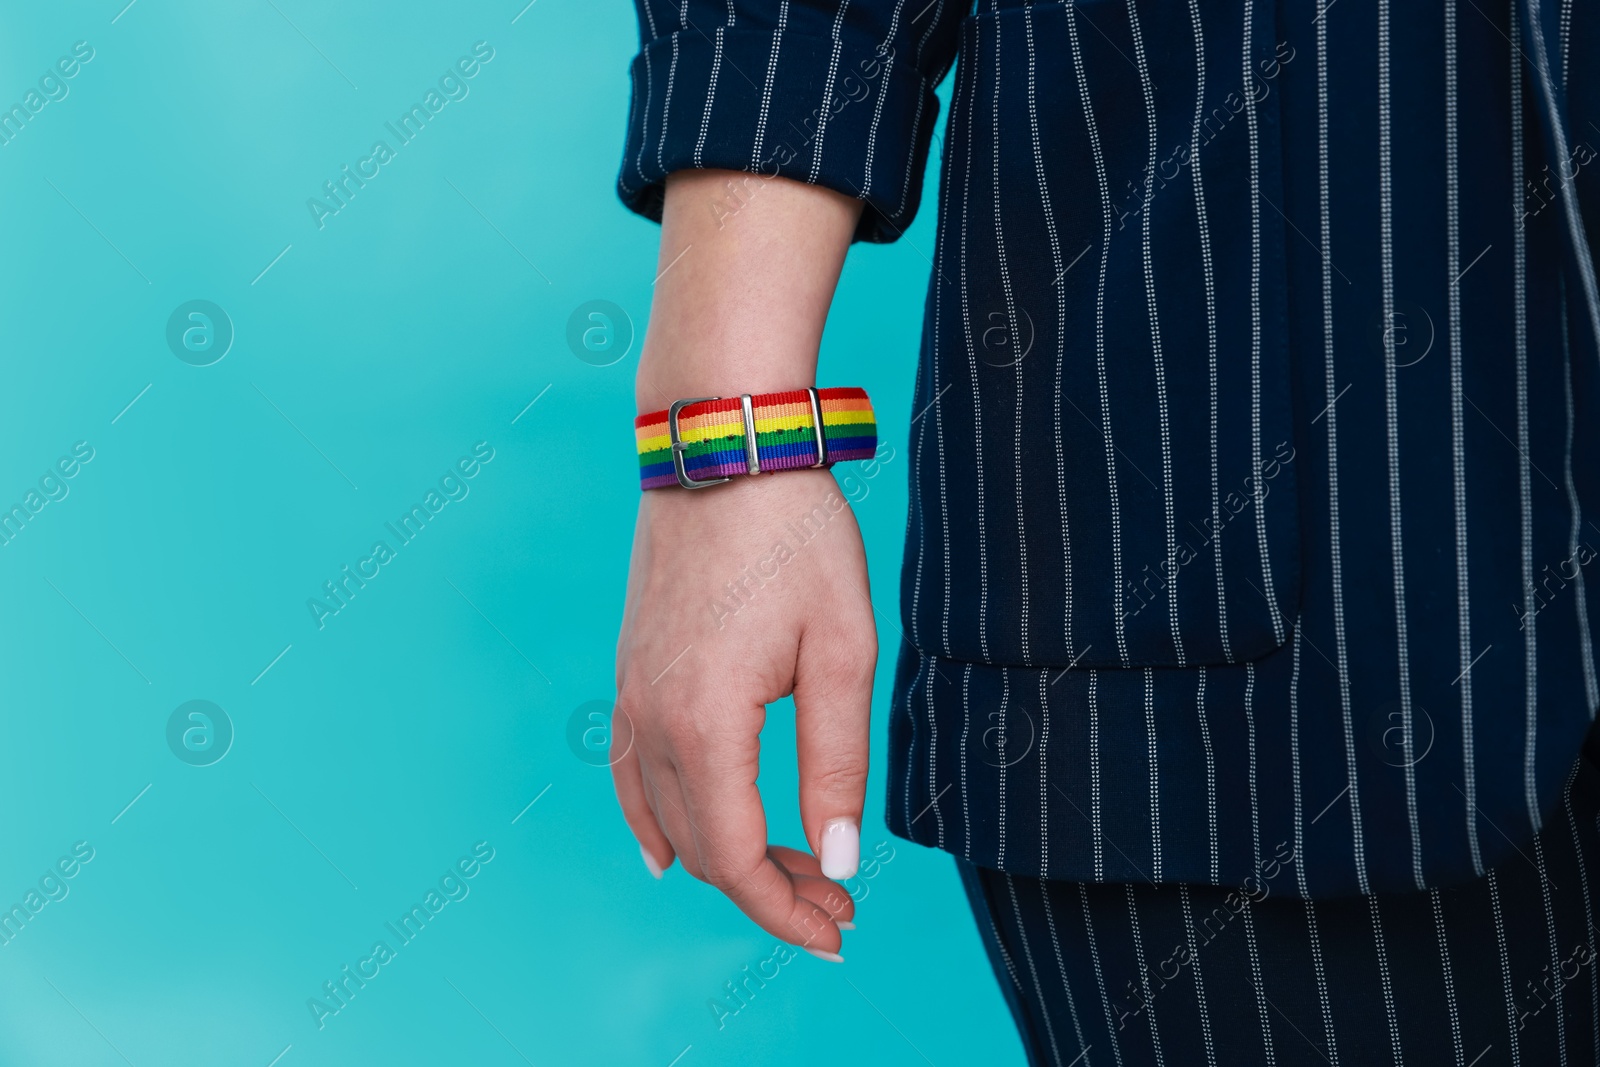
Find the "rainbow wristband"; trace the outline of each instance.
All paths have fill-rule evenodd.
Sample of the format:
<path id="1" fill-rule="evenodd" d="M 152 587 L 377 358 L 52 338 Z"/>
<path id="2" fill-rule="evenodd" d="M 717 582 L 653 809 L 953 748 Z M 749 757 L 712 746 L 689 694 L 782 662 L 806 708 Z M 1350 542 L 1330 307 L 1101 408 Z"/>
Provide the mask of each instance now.
<path id="1" fill-rule="evenodd" d="M 676 401 L 669 409 L 637 417 L 635 423 L 642 490 L 678 485 L 688 488 L 702 488 L 728 481 L 733 475 L 827 466 L 837 462 L 871 458 L 877 449 L 876 423 L 868 395 L 860 388 L 800 389 L 725 398 L 694 398 Z"/>

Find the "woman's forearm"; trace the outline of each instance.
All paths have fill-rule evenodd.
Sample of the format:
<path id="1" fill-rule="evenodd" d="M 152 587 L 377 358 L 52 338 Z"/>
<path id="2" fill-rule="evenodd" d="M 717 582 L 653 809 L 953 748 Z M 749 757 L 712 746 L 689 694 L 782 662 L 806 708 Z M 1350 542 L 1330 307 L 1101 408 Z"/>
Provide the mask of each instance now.
<path id="1" fill-rule="evenodd" d="M 716 170 L 676 172 L 668 178 L 653 306 L 635 383 L 639 411 L 657 410 L 682 397 L 775 391 L 813 384 L 818 346 L 842 265 L 862 207 L 860 201 L 828 189 L 784 178 Z"/>

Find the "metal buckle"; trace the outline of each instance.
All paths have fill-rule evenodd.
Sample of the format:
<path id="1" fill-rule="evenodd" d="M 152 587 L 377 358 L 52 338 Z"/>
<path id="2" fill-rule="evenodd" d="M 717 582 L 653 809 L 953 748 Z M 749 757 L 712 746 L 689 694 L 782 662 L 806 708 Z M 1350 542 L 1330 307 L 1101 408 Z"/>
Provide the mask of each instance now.
<path id="1" fill-rule="evenodd" d="M 675 474 L 680 485 L 688 489 L 700 489 L 730 481 L 728 476 L 698 481 L 689 478 L 684 465 L 683 450 L 686 446 L 681 437 L 678 425 L 678 419 L 681 409 L 693 404 L 720 399 L 720 397 L 698 397 L 676 400 L 669 406 L 667 421 Z"/>
<path id="2" fill-rule="evenodd" d="M 733 480 L 729 476 L 700 480 L 689 479 L 684 463 L 683 450 L 688 446 L 682 441 L 678 425 L 678 418 L 682 408 L 694 404 L 722 399 L 718 397 L 697 397 L 677 400 L 669 406 L 667 418 L 675 475 L 680 485 L 688 489 L 700 489 L 724 483 Z M 753 475 L 760 473 L 760 467 L 751 394 L 741 394 L 740 398 L 745 432 L 747 473 Z"/>

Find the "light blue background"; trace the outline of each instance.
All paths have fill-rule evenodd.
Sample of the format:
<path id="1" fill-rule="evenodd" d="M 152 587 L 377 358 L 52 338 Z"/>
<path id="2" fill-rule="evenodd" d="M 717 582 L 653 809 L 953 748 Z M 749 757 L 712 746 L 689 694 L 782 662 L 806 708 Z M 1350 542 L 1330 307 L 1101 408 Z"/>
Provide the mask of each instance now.
<path id="1" fill-rule="evenodd" d="M 630 424 L 635 355 L 601 369 L 578 360 L 564 341 L 569 313 L 592 298 L 620 304 L 643 336 L 658 234 L 613 198 L 636 30 L 625 0 L 425 4 L 70 0 L 7 8 L 0 18 L 0 103 L 12 104 L 79 40 L 95 55 L 0 153 L 5 387 L 0 393 L 0 505 L 10 508 L 79 440 L 95 455 L 0 553 L 2 743 L 0 904 L 17 903 L 59 856 L 86 840 L 96 855 L 0 952 L 0 1064 L 101 1065 L 520 1064 L 728 1064 L 1021 1062 L 949 858 L 888 837 L 881 820 L 883 750 L 876 750 L 863 845 L 892 842 L 893 857 L 871 880 L 841 968 L 801 956 L 720 1030 L 706 1002 L 774 942 L 681 869 L 651 881 L 616 810 L 607 773 L 574 757 L 566 720 L 585 701 L 609 699 L 636 493 Z M 892 664 L 910 396 L 934 212 L 928 208 L 900 244 L 853 250 L 824 345 L 822 381 L 868 388 L 895 457 L 854 495 L 869 547 L 883 648 L 873 740 L 881 745 Z M 376 139 L 478 40 L 496 53 L 456 100 L 319 231 L 305 202 Z M 319 1031 L 305 1002 L 370 947 L 459 858 L 484 839 L 496 850 L 469 888 Z M 305 602 L 386 532 L 477 441 L 492 445 L 495 459 L 320 632 Z M 190 299 L 214 300 L 237 330 L 227 357 L 204 369 L 179 361 L 164 341 L 168 315 Z M 211 767 L 186 766 L 166 746 L 167 717 L 189 699 L 214 700 L 235 724 L 233 748 Z M 769 720 L 762 782 L 778 839 L 798 844 L 792 733 L 784 705 Z"/>

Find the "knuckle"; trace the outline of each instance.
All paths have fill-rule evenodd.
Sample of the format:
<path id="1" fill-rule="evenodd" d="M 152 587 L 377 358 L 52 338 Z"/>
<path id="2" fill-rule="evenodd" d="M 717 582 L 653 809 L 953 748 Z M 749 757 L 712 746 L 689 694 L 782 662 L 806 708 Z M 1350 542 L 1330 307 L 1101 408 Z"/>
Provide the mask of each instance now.
<path id="1" fill-rule="evenodd" d="M 688 718 L 676 709 L 671 702 L 662 700 L 660 692 L 641 685 L 626 685 L 619 690 L 615 705 L 615 714 L 618 721 L 626 718 L 628 727 L 642 737 L 655 741 L 673 741 L 686 729 L 692 727 L 692 723 L 681 721 Z"/>
<path id="2" fill-rule="evenodd" d="M 641 691 L 642 687 L 624 680 L 619 683 L 614 704 L 615 713 L 634 719 L 647 716 L 651 705 L 647 691 Z"/>
<path id="3" fill-rule="evenodd" d="M 861 660 L 866 661 L 875 659 L 878 651 L 878 643 L 876 627 L 869 615 L 861 623 L 849 628 L 846 632 L 851 647 L 856 650 Z"/>
<path id="4" fill-rule="evenodd" d="M 821 674 L 831 685 L 855 685 L 871 678 L 875 670 L 878 654 L 875 634 L 869 627 L 861 632 L 841 634 L 823 650 L 818 665 Z"/>
<path id="5" fill-rule="evenodd" d="M 867 648 L 858 642 L 851 642 L 834 660 L 832 673 L 837 682 L 856 683 L 872 676 L 876 665 L 877 656 L 875 647 Z"/>
<path id="6" fill-rule="evenodd" d="M 704 724 L 695 715 L 687 713 L 676 713 L 662 716 L 656 724 L 656 728 L 661 738 L 672 751 L 682 753 L 698 751 L 704 742 L 705 736 Z"/>
<path id="7" fill-rule="evenodd" d="M 770 880 L 762 875 L 759 865 L 741 862 L 725 855 L 716 855 L 703 864 L 705 880 L 731 896 L 740 896 L 750 893 L 759 893 L 770 886 Z"/>
<path id="8" fill-rule="evenodd" d="M 675 847 L 676 859 L 683 870 L 696 880 L 710 883 L 701 864 L 693 849 L 679 849 Z"/>
<path id="9" fill-rule="evenodd" d="M 719 703 L 669 709 L 657 716 L 656 728 L 660 736 L 675 752 L 685 756 L 703 755 L 713 751 L 722 752 L 741 750 L 750 738 L 749 717 Z"/>
<path id="10" fill-rule="evenodd" d="M 841 639 L 847 646 L 865 652 L 869 651 L 875 654 L 877 646 L 877 629 L 871 609 L 863 602 L 860 611 L 854 612 L 848 617 L 836 621 Z"/>
<path id="11" fill-rule="evenodd" d="M 810 784 L 827 796 L 850 795 L 863 791 L 868 772 L 868 760 L 858 753 L 837 753 L 827 765 L 816 769 L 810 776 Z"/>

